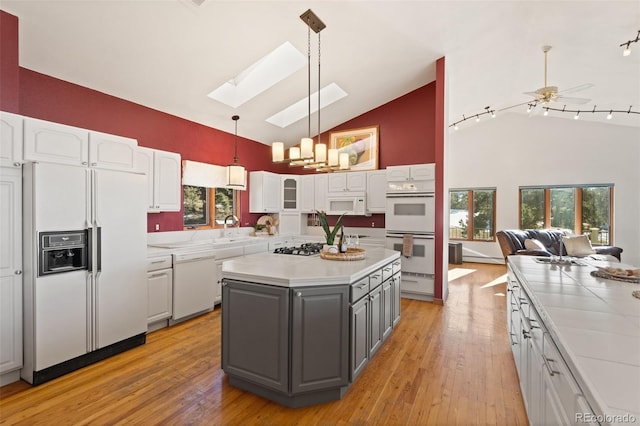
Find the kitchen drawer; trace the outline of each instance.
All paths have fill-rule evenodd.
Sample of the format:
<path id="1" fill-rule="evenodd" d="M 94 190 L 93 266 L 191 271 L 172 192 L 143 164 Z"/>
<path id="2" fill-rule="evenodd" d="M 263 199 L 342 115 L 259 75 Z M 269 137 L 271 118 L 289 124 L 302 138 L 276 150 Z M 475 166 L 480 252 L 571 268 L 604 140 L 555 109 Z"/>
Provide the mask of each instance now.
<path id="1" fill-rule="evenodd" d="M 363 278 L 357 282 L 351 285 L 350 303 L 353 303 L 359 300 L 360 298 L 369 293 L 369 275 L 368 277 Z"/>
<path id="2" fill-rule="evenodd" d="M 369 286 L 371 290 L 375 289 L 378 286 L 383 283 L 382 273 L 382 269 L 379 269 L 371 274 L 369 277 Z"/>
<path id="3" fill-rule="evenodd" d="M 166 256 L 154 257 L 147 259 L 147 271 L 149 272 L 163 269 L 172 268 L 172 258 L 171 254 Z"/>
<path id="4" fill-rule="evenodd" d="M 236 257 L 244 255 L 244 249 L 241 245 L 236 247 L 232 247 L 216 249 L 214 251 L 215 259 L 218 260 Z"/>
<path id="5" fill-rule="evenodd" d="M 389 263 L 382 268 L 382 280 L 385 281 L 389 279 L 393 274 L 393 270 L 392 263 Z"/>
<path id="6" fill-rule="evenodd" d="M 392 273 L 395 274 L 401 271 L 401 261 L 402 260 L 398 259 L 392 262 Z"/>
<path id="7" fill-rule="evenodd" d="M 572 374 L 551 338 L 549 334 L 545 333 L 543 343 L 543 357 L 546 358 L 545 367 L 542 374 L 548 374 L 551 382 L 558 396 L 559 404 L 564 412 L 564 416 L 569 419 L 574 419 L 577 408 L 578 398 L 582 393 Z"/>

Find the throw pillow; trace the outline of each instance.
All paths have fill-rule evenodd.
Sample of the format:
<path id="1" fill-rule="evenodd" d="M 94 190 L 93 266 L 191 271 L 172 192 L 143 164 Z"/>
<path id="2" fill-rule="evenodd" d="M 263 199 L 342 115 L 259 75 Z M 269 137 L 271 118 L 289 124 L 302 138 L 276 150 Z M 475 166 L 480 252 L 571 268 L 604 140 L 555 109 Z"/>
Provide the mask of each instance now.
<path id="1" fill-rule="evenodd" d="M 579 235 L 577 236 L 563 236 L 562 241 L 565 247 L 566 251 L 569 256 L 585 256 L 590 255 L 595 253 L 595 251 L 592 247 L 590 241 L 586 235 Z"/>
<path id="2" fill-rule="evenodd" d="M 544 245 L 539 240 L 535 239 L 525 239 L 524 243 L 524 247 L 528 250 L 541 250 L 546 251 L 546 249 Z"/>

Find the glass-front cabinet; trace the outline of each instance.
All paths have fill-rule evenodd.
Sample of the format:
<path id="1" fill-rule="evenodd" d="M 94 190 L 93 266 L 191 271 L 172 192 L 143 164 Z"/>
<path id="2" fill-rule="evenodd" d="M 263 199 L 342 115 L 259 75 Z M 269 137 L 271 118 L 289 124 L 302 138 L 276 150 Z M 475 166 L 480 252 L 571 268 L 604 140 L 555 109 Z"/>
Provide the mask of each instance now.
<path id="1" fill-rule="evenodd" d="M 282 211 L 295 211 L 299 210 L 299 199 L 298 195 L 299 181 L 299 177 L 291 175 L 283 175 L 282 178 Z"/>

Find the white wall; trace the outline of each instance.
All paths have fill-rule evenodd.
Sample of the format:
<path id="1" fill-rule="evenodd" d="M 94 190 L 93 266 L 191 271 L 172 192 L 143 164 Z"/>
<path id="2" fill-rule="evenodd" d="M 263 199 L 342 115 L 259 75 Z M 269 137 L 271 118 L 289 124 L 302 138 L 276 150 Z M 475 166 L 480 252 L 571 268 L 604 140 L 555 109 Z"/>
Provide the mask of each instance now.
<path id="1" fill-rule="evenodd" d="M 476 123 L 472 120 L 461 124 L 458 131 L 451 130 L 448 140 L 448 158 L 446 171 L 450 188 L 496 187 L 496 230 L 518 228 L 518 190 L 520 186 L 533 185 L 581 184 L 611 183 L 615 185 L 614 196 L 614 244 L 623 248 L 622 262 L 640 267 L 640 128 L 603 123 L 552 117 L 535 116 L 529 117 L 523 114 L 506 113 L 495 118 Z M 492 262 L 502 262 L 502 255 L 497 241 L 492 243 L 476 242 L 463 243 L 465 261 Z"/>

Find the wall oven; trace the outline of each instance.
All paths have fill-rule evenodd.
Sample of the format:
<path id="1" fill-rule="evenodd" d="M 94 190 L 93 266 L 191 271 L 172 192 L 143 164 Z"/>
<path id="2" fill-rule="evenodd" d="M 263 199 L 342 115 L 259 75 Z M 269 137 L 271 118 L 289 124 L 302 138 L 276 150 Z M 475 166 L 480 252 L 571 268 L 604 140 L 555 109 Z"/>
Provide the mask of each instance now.
<path id="1" fill-rule="evenodd" d="M 79 230 L 79 231 L 39 232 L 39 255 L 38 276 L 42 276 L 67 272 L 84 269 L 88 269 L 89 257 L 89 247 L 87 241 L 87 230 Z"/>
<path id="2" fill-rule="evenodd" d="M 386 225 L 386 229 L 392 231 L 406 231 L 424 233 L 432 233 L 435 229 L 435 197 L 433 193 L 387 193 L 386 198 L 386 214 L 385 219 Z"/>
<path id="3" fill-rule="evenodd" d="M 433 234 L 425 234 L 411 233 L 413 245 L 411 252 L 411 256 L 405 256 L 402 260 L 402 272 L 409 272 L 423 274 L 435 274 L 433 261 L 435 253 L 435 238 Z M 406 234 L 388 232 L 386 235 L 386 248 L 398 251 L 402 254 L 403 252 L 404 239 Z"/>

